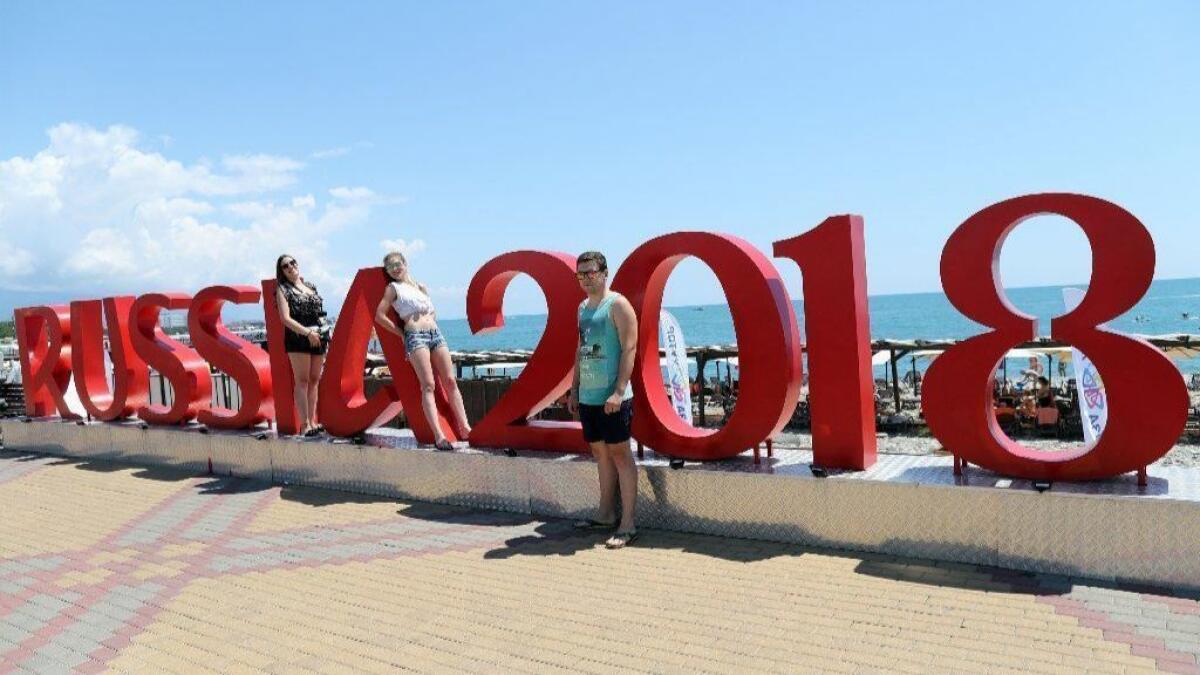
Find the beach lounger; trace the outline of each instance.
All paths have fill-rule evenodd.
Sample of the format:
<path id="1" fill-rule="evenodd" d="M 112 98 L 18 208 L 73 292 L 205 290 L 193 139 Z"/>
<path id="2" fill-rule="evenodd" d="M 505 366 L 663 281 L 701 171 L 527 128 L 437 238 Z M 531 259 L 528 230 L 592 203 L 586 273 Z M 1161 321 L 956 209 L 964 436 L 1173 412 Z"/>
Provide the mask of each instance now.
<path id="1" fill-rule="evenodd" d="M 1046 436 L 1059 436 L 1060 414 L 1057 407 L 1040 407 L 1037 411 L 1037 431 L 1039 435 Z"/>

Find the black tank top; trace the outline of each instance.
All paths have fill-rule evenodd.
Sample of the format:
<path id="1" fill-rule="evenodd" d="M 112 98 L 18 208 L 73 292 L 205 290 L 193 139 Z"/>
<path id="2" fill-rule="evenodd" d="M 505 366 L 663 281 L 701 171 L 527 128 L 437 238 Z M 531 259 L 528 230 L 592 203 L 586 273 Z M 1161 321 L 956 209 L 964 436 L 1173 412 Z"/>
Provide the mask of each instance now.
<path id="1" fill-rule="evenodd" d="M 303 293 L 291 284 L 282 284 L 291 317 L 299 323 L 307 327 L 317 326 L 320 322 L 320 318 L 324 316 L 323 301 L 315 285 L 303 282 L 311 289 L 312 293 Z"/>

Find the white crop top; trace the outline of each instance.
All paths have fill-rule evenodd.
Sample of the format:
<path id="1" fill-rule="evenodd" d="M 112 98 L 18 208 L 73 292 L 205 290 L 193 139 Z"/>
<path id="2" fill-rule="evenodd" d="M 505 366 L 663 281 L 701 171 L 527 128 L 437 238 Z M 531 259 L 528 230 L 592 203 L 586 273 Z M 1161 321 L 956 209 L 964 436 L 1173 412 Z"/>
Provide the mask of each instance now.
<path id="1" fill-rule="evenodd" d="M 396 298 L 392 306 L 402 320 L 407 320 L 410 316 L 431 313 L 434 309 L 431 299 L 419 289 L 411 284 L 399 282 L 390 283 L 396 292 Z"/>

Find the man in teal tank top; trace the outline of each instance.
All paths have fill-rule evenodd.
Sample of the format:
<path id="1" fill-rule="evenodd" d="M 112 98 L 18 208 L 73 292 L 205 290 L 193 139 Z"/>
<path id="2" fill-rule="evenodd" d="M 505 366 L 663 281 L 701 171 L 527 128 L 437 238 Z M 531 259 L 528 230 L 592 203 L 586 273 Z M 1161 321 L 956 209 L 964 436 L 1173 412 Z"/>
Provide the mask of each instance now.
<path id="1" fill-rule="evenodd" d="M 622 548 L 637 538 L 634 517 L 637 489 L 637 471 L 630 447 L 632 415 L 632 393 L 629 382 L 633 371 L 637 337 L 637 319 L 632 306 L 627 299 L 607 288 L 607 266 L 605 257 L 597 252 L 586 252 L 577 258 L 577 279 L 588 297 L 580 306 L 578 319 L 579 339 L 574 379 L 569 401 L 572 412 L 578 412 L 584 435 L 598 464 L 600 501 L 596 519 L 577 522 L 576 527 L 597 529 L 617 527 L 606 543 L 609 548 Z M 621 519 L 616 523 L 616 499 L 619 492 L 621 502 Z"/>

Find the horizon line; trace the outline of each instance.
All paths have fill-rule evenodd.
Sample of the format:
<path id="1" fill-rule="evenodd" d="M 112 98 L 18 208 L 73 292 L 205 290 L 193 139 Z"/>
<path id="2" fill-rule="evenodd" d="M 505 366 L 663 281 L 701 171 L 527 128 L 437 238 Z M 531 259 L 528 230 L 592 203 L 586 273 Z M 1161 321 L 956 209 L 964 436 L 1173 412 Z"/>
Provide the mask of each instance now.
<path id="1" fill-rule="evenodd" d="M 869 294 L 867 299 L 874 298 L 925 295 L 945 295 L 944 290 L 940 289 L 935 291 L 910 291 L 906 292 Z M 1088 283 L 1065 283 L 1061 284 L 1048 284 L 1029 286 L 1018 286 L 1004 289 L 1007 291 L 1048 289 L 1053 288 L 1063 288 L 1075 286 L 1086 288 Z M 663 309 L 698 307 L 717 307 L 728 306 L 727 302 L 719 303 L 706 303 L 663 306 Z M 1151 283 L 1163 281 L 1179 281 L 1200 279 L 1200 275 L 1199 276 L 1175 277 L 1153 278 Z M 506 313 L 505 316 L 515 317 L 522 316 L 542 316 L 546 312 L 526 313 Z M 14 318 L 10 316 L 11 312 L 6 312 L 4 317 L 0 317 L 0 323 L 12 322 Z M 460 317 L 447 317 L 447 320 L 466 320 L 465 316 Z M 0 288 L 0 292 L 22 292 L 8 289 Z M 792 299 L 793 303 L 803 301 L 803 296 Z M 51 291 L 38 291 L 38 293 L 46 293 Z M 101 295 L 96 297 L 102 298 L 107 296 Z"/>

